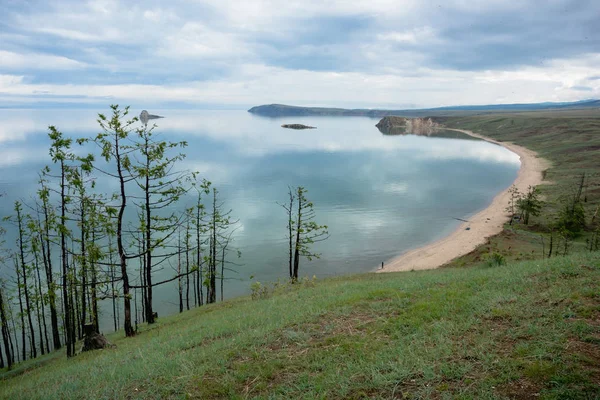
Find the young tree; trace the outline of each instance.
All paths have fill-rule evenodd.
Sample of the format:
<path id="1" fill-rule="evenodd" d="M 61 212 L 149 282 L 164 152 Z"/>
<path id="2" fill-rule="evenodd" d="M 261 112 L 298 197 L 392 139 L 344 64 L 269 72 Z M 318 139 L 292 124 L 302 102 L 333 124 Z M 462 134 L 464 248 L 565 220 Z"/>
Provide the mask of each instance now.
<path id="1" fill-rule="evenodd" d="M 117 105 L 111 105 L 112 115 L 109 119 L 103 114 L 98 115 L 98 121 L 102 130 L 93 140 L 101 149 L 102 155 L 106 162 L 114 161 L 116 173 L 100 170 L 99 171 L 118 180 L 119 191 L 115 196 L 118 202 L 116 220 L 116 228 L 117 248 L 121 273 L 121 279 L 123 286 L 124 312 L 124 328 L 126 337 L 130 337 L 135 335 L 131 319 L 131 299 L 129 278 L 127 266 L 128 260 L 134 256 L 126 254 L 124 238 L 124 217 L 128 199 L 127 184 L 135 178 L 128 172 L 131 167 L 130 155 L 134 150 L 126 145 L 135 120 L 124 120 L 129 113 L 129 106 L 122 110 Z M 114 208 L 108 207 L 106 211 L 114 215 Z"/>
<path id="2" fill-rule="evenodd" d="M 4 294 L 5 290 L 4 282 L 0 280 L 0 325 L 2 333 L 2 337 L 4 348 L 4 352 L 6 356 L 7 360 L 7 366 L 10 371 L 14 362 L 14 357 L 10 343 L 10 335 L 9 324 L 7 316 L 5 303 L 6 303 Z"/>
<path id="3" fill-rule="evenodd" d="M 179 311 L 181 314 L 184 310 L 183 301 L 182 269 L 181 267 L 182 263 L 182 259 L 181 255 L 182 251 L 181 240 L 181 233 L 179 230 L 178 235 L 178 244 L 177 248 L 178 248 L 177 254 L 178 258 L 177 268 L 177 272 L 179 303 Z"/>
<path id="4" fill-rule="evenodd" d="M 325 240 L 329 237 L 327 225 L 318 225 L 314 220 L 315 216 L 313 203 L 306 198 L 307 190 L 302 186 L 295 188 L 288 188 L 289 203 L 281 206 L 286 210 L 288 217 L 287 230 L 289 243 L 290 275 L 290 279 L 294 282 L 298 280 L 298 276 L 300 257 L 306 257 L 309 261 L 315 258 L 319 258 L 320 254 L 314 252 L 310 249 L 314 243 Z"/>
<path id="5" fill-rule="evenodd" d="M 47 183 L 46 175 L 50 172 L 49 168 L 45 166 L 39 181 L 40 187 L 38 191 L 38 196 L 41 201 L 41 205 L 42 220 L 37 223 L 40 225 L 40 244 L 45 272 L 47 297 L 50 310 L 50 314 L 53 342 L 54 349 L 57 350 L 61 348 L 61 342 L 58 321 L 58 317 L 56 305 L 56 289 L 54 281 L 54 277 L 52 253 L 53 244 L 51 240 L 51 232 L 56 228 L 56 217 L 54 209 L 50 206 L 49 201 L 50 192 Z"/>
<path id="6" fill-rule="evenodd" d="M 294 206 L 296 199 L 295 190 L 288 186 L 289 203 L 281 204 L 280 205 L 286 211 L 287 219 L 287 226 L 288 252 L 288 257 L 289 273 L 290 279 L 293 279 L 293 262 L 294 248 L 293 244 L 294 236 L 294 229 L 295 225 L 294 218 Z"/>
<path id="7" fill-rule="evenodd" d="M 71 267 L 69 265 L 67 239 L 71 234 L 67 226 L 67 206 L 70 201 L 68 194 L 68 186 L 67 179 L 71 166 L 68 164 L 73 161 L 75 157 L 71 151 L 72 140 L 68 138 L 64 138 L 61 132 L 57 130 L 54 126 L 49 126 L 49 137 L 52 141 L 50 151 L 50 155 L 53 162 L 59 166 L 59 193 L 60 217 L 57 227 L 60 237 L 62 276 L 62 286 L 63 308 L 65 323 L 65 331 L 67 351 L 67 357 L 71 357 L 75 355 L 75 341 L 76 343 L 75 330 L 74 309 L 72 299 L 72 293 L 71 289 L 72 285 Z"/>
<path id="8" fill-rule="evenodd" d="M 25 312 L 28 319 L 30 339 L 30 348 L 33 359 L 37 357 L 37 352 L 35 342 L 35 332 L 33 328 L 31 303 L 30 294 L 30 289 L 27 281 L 30 269 L 25 259 L 25 253 L 28 248 L 26 242 L 25 221 L 25 217 L 22 213 L 22 204 L 18 201 L 15 203 L 16 221 L 18 229 L 18 244 L 17 242 L 19 265 L 20 263 L 21 282 L 19 283 L 23 290 L 25 300 L 26 310 Z"/>
<path id="9" fill-rule="evenodd" d="M 530 185 L 527 192 L 521 198 L 516 201 L 517 207 L 521 214 L 525 225 L 528 225 L 529 220 L 530 216 L 539 216 L 540 214 L 543 202 L 539 198 L 539 189 Z"/>
<path id="10" fill-rule="evenodd" d="M 6 356 L 8 369 L 10 370 L 14 362 L 14 353 L 11 344 L 9 324 L 6 308 L 7 308 L 6 301 L 6 288 L 4 280 L 0 278 L 0 329 L 2 333 L 2 339 L 4 347 L 4 353 Z M 4 267 L 6 262 L 3 251 L 5 229 L 0 226 L 0 267 Z"/>
<path id="11" fill-rule="evenodd" d="M 198 298 L 197 302 L 199 306 L 203 305 L 203 288 L 204 286 L 203 267 L 204 262 L 202 254 L 202 237 L 207 231 L 207 227 L 203 220 L 206 215 L 205 205 L 202 202 L 202 195 L 209 195 L 211 183 L 205 179 L 199 182 L 193 184 L 197 194 L 197 199 L 195 207 L 195 217 L 193 222 L 195 230 L 196 248 L 196 273 L 195 278 L 197 297 Z"/>
<path id="12" fill-rule="evenodd" d="M 510 197 L 508 205 L 506 209 L 506 211 L 510 213 L 511 217 L 510 223 L 508 224 L 512 225 L 515 215 L 516 215 L 517 205 L 519 201 L 522 197 L 523 196 L 515 185 L 512 185 L 508 192 L 509 192 Z"/>
<path id="13" fill-rule="evenodd" d="M 149 128 L 145 124 L 142 128 L 137 130 L 137 141 L 131 146 L 140 156 L 135 158 L 136 162 L 125 166 L 134 178 L 138 186 L 143 191 L 143 198 L 139 206 L 143 211 L 144 215 L 142 228 L 144 232 L 144 281 L 146 286 L 143 290 L 145 316 L 147 323 L 154 324 L 152 270 L 155 263 L 153 259 L 155 252 L 175 231 L 180 222 L 174 212 L 166 215 L 165 210 L 177 201 L 187 190 L 182 184 L 185 173 L 174 170 L 176 163 L 184 159 L 185 155 L 181 153 L 172 155 L 169 154 L 170 150 L 187 147 L 187 142 L 170 142 L 162 140 L 154 133 L 155 126 Z M 162 262 L 166 256 L 159 256 Z"/>
<path id="14" fill-rule="evenodd" d="M 581 231 L 585 226 L 585 211 L 582 200 L 582 195 L 585 179 L 585 173 L 583 173 L 578 184 L 576 189 L 572 195 L 568 197 L 562 209 L 559 214 L 558 229 L 570 231 L 575 234 Z"/>
<path id="15" fill-rule="evenodd" d="M 216 282 L 219 274 L 217 270 L 220 263 L 221 267 L 221 283 L 223 283 L 225 267 L 227 248 L 231 240 L 232 229 L 238 221 L 231 219 L 232 210 L 223 211 L 223 202 L 219 202 L 218 191 L 215 187 L 212 187 L 212 199 L 208 219 L 207 234 L 208 232 L 209 255 L 205 257 L 206 269 L 205 285 L 207 289 L 206 304 L 216 302 L 217 296 L 217 289 Z"/>
<path id="16" fill-rule="evenodd" d="M 45 304 L 41 281 L 40 264 L 39 228 L 34 219 L 28 216 L 27 226 L 29 235 L 31 242 L 31 247 L 30 249 L 33 256 L 34 287 L 33 296 L 35 305 L 37 320 L 38 331 L 40 339 L 40 350 L 42 355 L 44 355 L 46 350 L 50 353 L 45 315 Z M 46 345 L 44 348 L 44 338 Z"/>

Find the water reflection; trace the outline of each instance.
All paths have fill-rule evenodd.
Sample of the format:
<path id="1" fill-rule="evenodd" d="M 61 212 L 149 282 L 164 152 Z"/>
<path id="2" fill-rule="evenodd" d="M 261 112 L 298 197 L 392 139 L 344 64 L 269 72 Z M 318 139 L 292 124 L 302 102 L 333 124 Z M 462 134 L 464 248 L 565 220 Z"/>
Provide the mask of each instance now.
<path id="1" fill-rule="evenodd" d="M 451 232 L 459 223 L 451 217 L 466 217 L 486 206 L 499 191 L 509 186 L 514 179 L 519 166 L 519 157 L 503 148 L 483 141 L 459 140 L 447 132 L 437 136 L 384 136 L 375 126 L 378 119 L 359 117 L 297 117 L 272 120 L 237 111 L 151 110 L 163 116 L 157 129 L 167 140 L 188 140 L 187 158 L 180 167 L 198 171 L 220 189 L 227 210 L 231 208 L 241 224 L 236 234 L 235 245 L 243 252 L 238 273 L 231 276 L 241 280 L 227 282 L 226 297 L 247 292 L 251 275 L 264 282 L 286 277 L 285 213 L 276 203 L 285 200 L 288 185 L 303 185 L 309 190 L 309 198 L 314 201 L 318 221 L 330 227 L 330 239 L 317 245 L 316 250 L 323 254 L 322 259 L 301 264 L 301 274 L 322 276 L 365 271 L 406 250 L 439 238 Z M 54 124 L 68 136 L 90 136 L 98 131 L 95 112 L 90 110 L 2 110 L 0 116 L 4 122 L 0 128 L 0 191 L 8 193 L 1 203 L 0 214 L 9 212 L 15 199 L 34 196 L 38 170 L 50 162 L 48 155 L 47 125 Z M 177 297 L 172 287 L 162 287 L 155 293 L 160 315 L 174 311 Z M 318 129 L 297 131 L 281 128 L 283 123 L 301 123 Z M 115 188 L 114 182 L 98 180 L 98 186 L 107 192 Z M 168 268 L 157 274 L 157 278 L 170 276 L 173 272 Z M 139 115 L 140 110 L 132 110 L 131 115 Z"/>

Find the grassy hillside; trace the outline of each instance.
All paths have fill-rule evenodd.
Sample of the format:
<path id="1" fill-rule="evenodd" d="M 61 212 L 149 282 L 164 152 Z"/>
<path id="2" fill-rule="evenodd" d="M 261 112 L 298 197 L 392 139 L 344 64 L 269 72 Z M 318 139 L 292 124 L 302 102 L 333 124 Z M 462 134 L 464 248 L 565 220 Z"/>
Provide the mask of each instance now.
<path id="1" fill-rule="evenodd" d="M 437 121 L 449 127 L 471 130 L 501 141 L 510 141 L 536 151 L 540 156 L 550 161 L 552 165 L 544 174 L 548 184 L 540 186 L 545 202 L 540 216 L 533 218 L 530 226 L 519 225 L 505 226 L 505 231 L 491 240 L 489 245 L 482 247 L 468 256 L 456 260 L 450 265 L 466 265 L 480 259 L 482 255 L 492 250 L 501 252 L 506 258 L 514 260 L 542 258 L 543 247 L 540 236 L 544 236 L 546 252 L 548 250 L 549 234 L 557 220 L 559 211 L 575 191 L 582 174 L 586 174 L 583 205 L 585 209 L 587 229 L 576 236 L 571 244 L 571 252 L 583 250 L 594 231 L 600 227 L 600 212 L 594 221 L 591 221 L 600 204 L 600 109 L 593 110 L 545 111 L 463 117 L 436 118 Z M 558 240 L 555 244 L 562 246 L 562 239 L 557 236 Z"/>
<path id="2" fill-rule="evenodd" d="M 450 268 L 432 271 L 390 274 L 370 274 L 326 280 L 283 288 L 273 296 L 261 300 L 239 299 L 160 319 L 157 325 L 130 339 L 112 336 L 117 348 L 82 354 L 70 360 L 60 357 L 37 361 L 39 366 L 24 364 L 0 381 L 0 397 L 9 399 L 28 398 L 60 399 L 71 398 L 329 398 L 479 398 L 600 398 L 600 252 L 494 267 L 480 265 L 467 269 Z"/>

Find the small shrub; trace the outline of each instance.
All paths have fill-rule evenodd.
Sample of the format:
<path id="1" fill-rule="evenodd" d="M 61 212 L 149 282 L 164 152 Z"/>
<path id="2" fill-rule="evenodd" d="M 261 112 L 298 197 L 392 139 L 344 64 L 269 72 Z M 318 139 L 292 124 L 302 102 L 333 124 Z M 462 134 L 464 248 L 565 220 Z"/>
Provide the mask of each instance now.
<path id="1" fill-rule="evenodd" d="M 276 281 L 271 283 L 263 284 L 257 281 L 252 283 L 250 287 L 251 291 L 251 298 L 255 300 L 268 298 L 274 295 L 280 294 L 306 287 L 314 287 L 317 279 L 313 274 L 313 278 L 303 277 L 293 283 L 289 280 L 283 280 L 279 279 Z"/>
<path id="2" fill-rule="evenodd" d="M 501 254 L 497 252 L 492 252 L 494 253 L 487 254 L 485 258 L 487 265 L 491 267 L 495 267 L 502 266 L 506 264 L 506 260 L 504 256 Z"/>
<path id="3" fill-rule="evenodd" d="M 258 282 L 253 282 L 250 287 L 251 289 L 251 298 L 254 300 L 264 299 L 269 297 L 269 295 L 270 295 L 268 286 L 264 285 L 257 281 Z"/>
<path id="4" fill-rule="evenodd" d="M 308 278 L 307 276 L 303 277 L 300 281 L 301 285 L 307 287 L 313 287 L 316 285 L 316 281 L 317 279 L 315 275 L 314 274 L 312 278 Z"/>

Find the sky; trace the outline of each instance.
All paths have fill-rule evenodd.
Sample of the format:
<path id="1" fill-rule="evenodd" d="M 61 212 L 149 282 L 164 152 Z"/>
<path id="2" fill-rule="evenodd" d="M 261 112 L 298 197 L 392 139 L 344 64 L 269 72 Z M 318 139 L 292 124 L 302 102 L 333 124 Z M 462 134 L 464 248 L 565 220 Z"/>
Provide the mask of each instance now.
<path id="1" fill-rule="evenodd" d="M 261 104 L 280 103 L 297 105 L 378 108 L 421 108 L 456 105 L 569 101 L 600 98 L 600 0 L 451 0 L 437 1 L 415 0 L 237 0 L 147 0 L 142 2 L 133 0 L 0 0 L 0 107 L 103 106 L 114 103 L 140 108 L 142 104 L 157 107 L 245 108 Z"/>

